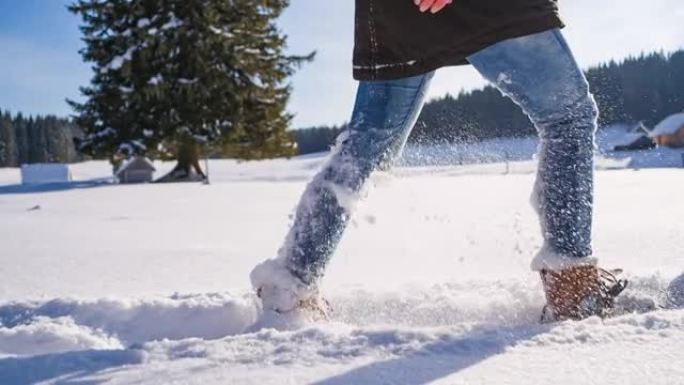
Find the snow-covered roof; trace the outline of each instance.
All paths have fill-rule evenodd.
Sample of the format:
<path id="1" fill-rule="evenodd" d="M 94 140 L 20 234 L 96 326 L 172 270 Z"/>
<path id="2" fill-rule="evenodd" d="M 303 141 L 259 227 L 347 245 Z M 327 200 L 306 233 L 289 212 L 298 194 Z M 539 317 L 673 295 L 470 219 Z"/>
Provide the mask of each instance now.
<path id="1" fill-rule="evenodd" d="M 614 144 L 621 145 L 626 145 L 630 144 L 634 142 L 640 138 L 649 135 L 650 133 L 647 128 L 640 121 L 639 123 L 626 130 L 625 134 L 620 138 L 619 143 Z"/>
<path id="2" fill-rule="evenodd" d="M 650 130 L 645 126 L 643 122 L 640 121 L 632 127 L 629 131 L 630 132 L 634 134 L 646 135 L 650 135 Z"/>
<path id="3" fill-rule="evenodd" d="M 602 151 L 612 151 L 615 146 L 624 146 L 633 143 L 641 137 L 648 136 L 649 130 L 640 123 L 634 125 L 622 124 L 616 124 L 602 128 L 597 133 L 597 140 L 599 147 Z"/>
<path id="4" fill-rule="evenodd" d="M 119 168 L 117 169 L 116 174 L 117 176 L 123 172 L 130 169 L 156 171 L 156 169 L 148 158 L 140 156 L 136 156 L 138 157 L 133 157 L 123 161 Z"/>
<path id="5" fill-rule="evenodd" d="M 670 116 L 665 119 L 661 122 L 651 131 L 650 136 L 654 137 L 662 135 L 668 135 L 673 134 L 679 130 L 680 128 L 684 127 L 684 113 L 679 113 Z"/>

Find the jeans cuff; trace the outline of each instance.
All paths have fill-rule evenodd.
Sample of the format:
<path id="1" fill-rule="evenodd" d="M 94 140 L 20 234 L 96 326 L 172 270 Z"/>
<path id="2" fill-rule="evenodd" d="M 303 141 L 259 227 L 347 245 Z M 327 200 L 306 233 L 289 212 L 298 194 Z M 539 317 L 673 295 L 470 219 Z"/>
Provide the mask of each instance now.
<path id="1" fill-rule="evenodd" d="M 536 255 L 531 264 L 531 269 L 534 271 L 549 270 L 558 271 L 572 267 L 581 266 L 588 266 L 586 265 L 594 266 L 598 264 L 598 259 L 592 256 L 580 257 L 576 257 L 560 253 L 553 250 L 549 246 L 544 246 Z"/>

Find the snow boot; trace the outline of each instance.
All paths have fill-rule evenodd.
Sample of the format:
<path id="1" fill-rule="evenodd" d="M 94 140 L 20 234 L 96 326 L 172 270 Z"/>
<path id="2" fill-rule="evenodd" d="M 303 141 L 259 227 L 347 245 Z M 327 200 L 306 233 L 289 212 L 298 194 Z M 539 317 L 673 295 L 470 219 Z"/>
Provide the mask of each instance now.
<path id="1" fill-rule="evenodd" d="M 288 330 L 297 329 L 311 323 L 328 321 L 332 308 L 327 300 L 322 297 L 316 285 L 308 285 L 293 275 L 287 267 L 287 261 L 281 258 L 267 260 L 258 265 L 251 273 L 251 281 L 261 302 L 263 311 L 256 323 L 250 330 L 259 330 L 265 328 L 273 328 L 281 330 Z"/>
<path id="2" fill-rule="evenodd" d="M 547 303 L 542 314 L 542 322 L 553 322 L 567 320 L 581 320 L 595 315 L 604 318 L 610 316 L 615 304 L 615 299 L 627 286 L 627 281 L 618 279 L 613 273 L 592 265 L 582 265 L 570 267 L 557 271 L 545 269 L 540 272 L 546 296 Z"/>
<path id="3" fill-rule="evenodd" d="M 294 292 L 274 286 L 264 286 L 257 289 L 257 295 L 261 301 L 263 310 L 254 324 L 249 327 L 245 332 L 257 332 L 264 329 L 275 329 L 281 331 L 290 331 L 300 329 L 316 323 L 327 322 L 332 309 L 329 303 L 314 290 L 305 292 L 309 294 L 303 297 L 299 297 Z"/>
<path id="4" fill-rule="evenodd" d="M 328 321 L 332 312 L 332 308 L 329 302 L 319 294 L 318 290 L 315 289 L 308 291 L 304 297 L 298 298 L 295 293 L 283 293 L 284 289 L 276 287 L 263 286 L 257 289 L 257 295 L 261 300 L 264 311 L 273 311 L 282 315 L 289 315 L 295 313 L 309 321 L 313 322 Z M 291 299 L 287 301 L 281 300 L 286 297 Z M 292 305 L 283 306 L 284 303 L 289 303 Z"/>

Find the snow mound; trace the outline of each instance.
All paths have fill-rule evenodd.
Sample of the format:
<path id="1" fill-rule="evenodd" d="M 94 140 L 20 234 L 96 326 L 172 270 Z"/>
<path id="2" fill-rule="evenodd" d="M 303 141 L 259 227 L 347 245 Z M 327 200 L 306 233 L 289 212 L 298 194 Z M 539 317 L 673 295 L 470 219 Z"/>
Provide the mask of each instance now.
<path id="1" fill-rule="evenodd" d="M 549 372 L 533 370 L 519 371 L 520 360 L 535 358 L 538 365 L 551 365 L 559 360 L 572 358 L 571 363 L 586 364 L 587 359 L 601 362 L 601 373 L 629 370 L 639 381 L 645 380 L 649 372 L 640 372 L 625 353 L 643 346 L 665 347 L 667 351 L 641 350 L 641 358 L 646 354 L 669 355 L 684 341 L 684 310 L 629 315 L 605 321 L 595 318 L 580 322 L 568 322 L 550 325 L 536 323 L 512 326 L 457 325 L 419 328 L 399 326 L 357 326 L 335 323 L 289 332 L 280 332 L 270 329 L 256 333 L 235 335 L 216 340 L 195 338 L 178 341 L 167 340 L 150 342 L 130 350 L 89 351 L 0 360 L 0 377 L 8 384 L 34 383 L 43 380 L 55 380 L 59 383 L 104 383 L 115 374 L 119 384 L 162 383 L 205 384 L 210 383 L 251 384 L 304 383 L 323 385 L 373 383 L 420 384 L 436 382 L 454 383 L 449 376 L 459 376 L 461 383 L 487 383 L 483 378 L 495 378 L 506 373 L 516 372 L 516 383 L 545 384 Z M 572 371 L 553 373 L 561 384 L 575 383 L 577 373 Z M 655 359 L 648 368 L 668 367 L 672 363 Z M 477 374 L 482 364 L 484 372 Z"/>
<path id="2" fill-rule="evenodd" d="M 479 378 L 477 382 L 468 381 L 468 370 L 506 356 L 515 363 L 499 365 L 497 370 L 507 373 L 518 370 L 515 383 L 546 384 L 549 374 L 545 371 L 520 371 L 516 359 L 534 356 L 554 362 L 579 354 L 586 358 L 586 349 L 596 349 L 602 353 L 592 359 L 606 363 L 608 369 L 619 368 L 622 352 L 646 344 L 671 346 L 684 340 L 684 311 L 659 311 L 648 314 L 626 316 L 606 321 L 594 318 L 581 322 L 569 322 L 552 325 L 531 324 L 505 327 L 451 326 L 412 328 L 397 326 L 382 326 L 358 327 L 334 323 L 292 332 L 262 331 L 258 333 L 231 336 L 220 340 L 208 341 L 199 339 L 153 342 L 142 346 L 148 365 L 163 367 L 165 379 L 195 384 L 212 383 L 253 384 L 304 383 L 323 385 L 381 383 L 404 384 L 422 384 L 440 380 L 444 383 L 456 383 L 448 379 L 453 375 L 467 376 L 461 383 L 490 383 Z M 158 380 L 159 374 L 151 373 L 143 366 L 126 368 L 118 379 L 127 378 L 124 384 Z M 577 373 L 556 373 L 562 383 L 575 383 Z M 489 371 L 484 378 L 492 379 Z M 193 376 L 181 375 L 191 371 Z"/>
<path id="3" fill-rule="evenodd" d="M 0 304 L 0 376 L 8 385 L 52 381 L 60 383 L 102 383 L 115 373 L 118 383 L 189 383 L 274 384 L 283 379 L 274 373 L 298 371 L 290 383 L 335 384 L 372 383 L 371 379 L 384 378 L 386 383 L 411 384 L 432 382 L 473 367 L 486 366 L 491 358 L 506 356 L 510 366 L 532 354 L 542 361 L 564 359 L 567 354 L 585 355 L 586 351 L 601 352 L 603 359 L 610 361 L 625 351 L 644 344 L 661 347 L 684 342 L 684 310 L 660 310 L 642 314 L 632 313 L 604 321 L 597 318 L 557 324 L 539 324 L 539 316 L 544 302 L 538 280 L 521 279 L 517 280 L 484 280 L 423 286 L 413 284 L 382 292 L 361 289 L 329 293 L 334 309 L 332 322 L 292 331 L 261 330 L 249 331 L 261 311 L 254 294 L 233 295 L 225 293 L 177 295 L 168 298 L 83 300 L 60 299 L 44 302 Z M 628 277 L 632 283 L 621 299 L 623 308 L 659 301 L 671 280 L 654 275 L 643 277 Z"/>
<path id="4" fill-rule="evenodd" d="M 116 349 L 155 340 L 169 339 L 176 340 L 193 337 L 208 339 L 214 339 L 241 332 L 256 319 L 257 311 L 255 300 L 249 296 L 234 296 L 227 294 L 203 294 L 151 299 L 103 299 L 93 300 L 57 299 L 43 303 L 11 303 L 0 306 L 0 354 L 13 355 L 44 354 L 71 350 L 94 349 Z"/>
<path id="5" fill-rule="evenodd" d="M 38 164 L 25 164 L 21 166 L 21 176 L 23 184 L 34 184 L 57 183 L 66 183 L 71 182 L 72 176 L 68 164 L 48 163 L 40 163 Z"/>
<path id="6" fill-rule="evenodd" d="M 106 349 L 122 349 L 123 347 L 118 340 L 109 336 L 99 330 L 76 324 L 72 318 L 68 317 L 51 318 L 45 317 L 36 317 L 31 324 L 19 325 L 13 328 L 0 328 L 0 355 L 27 355 L 39 352 L 43 354 L 52 353 L 58 353 L 77 350 L 95 349 L 99 350 Z"/>
<path id="7" fill-rule="evenodd" d="M 359 327 L 338 323 L 334 323 L 287 332 L 282 332 L 269 329 L 256 333 L 231 336 L 219 340 L 209 341 L 194 339 L 179 341 L 159 341 L 146 344 L 142 347 L 155 359 L 169 359 L 211 357 L 220 358 L 225 363 L 258 364 L 279 364 L 294 363 L 303 365 L 334 362 L 342 359 L 359 357 L 365 355 L 374 357 L 415 354 L 452 354 L 459 355 L 480 354 L 484 351 L 502 351 L 506 348 L 518 345 L 526 347 L 557 345 L 601 344 L 617 341 L 641 341 L 649 337 L 666 337 L 670 334 L 684 334 L 684 310 L 668 311 L 663 310 L 645 314 L 633 314 L 606 320 L 596 317 L 580 322 L 569 321 L 557 324 L 533 324 L 502 327 L 464 325 L 417 328 L 398 326 L 377 326 Z"/>
<path id="8" fill-rule="evenodd" d="M 197 339 L 212 340 L 245 333 L 251 330 L 261 311 L 257 298 L 252 294 L 234 295 L 226 293 L 176 295 L 167 298 L 78 300 L 74 299 L 57 299 L 45 302 L 11 303 L 0 305 L 0 355 L 35 355 L 80 350 L 120 349 L 140 346 L 150 341 Z M 329 293 L 334 310 L 332 317 L 334 322 L 357 327 L 387 326 L 407 328 L 448 327 L 464 329 L 475 327 L 512 327 L 537 324 L 544 302 L 539 280 L 520 280 L 474 281 L 459 283 L 447 283 L 429 286 L 411 285 L 392 291 L 357 290 Z M 669 281 L 657 276 L 632 278 L 630 287 L 621 299 L 623 308 L 638 311 L 646 304 L 659 303 Z"/>

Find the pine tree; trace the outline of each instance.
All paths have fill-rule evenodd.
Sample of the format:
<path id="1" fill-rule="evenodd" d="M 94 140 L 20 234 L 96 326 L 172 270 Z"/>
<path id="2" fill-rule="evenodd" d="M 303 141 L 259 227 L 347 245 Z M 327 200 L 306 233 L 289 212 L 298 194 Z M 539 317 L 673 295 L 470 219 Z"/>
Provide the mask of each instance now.
<path id="1" fill-rule="evenodd" d="M 16 154 L 16 142 L 13 124 L 11 116 L 9 112 L 3 113 L 0 108 L 0 167 L 16 167 L 18 164 L 18 160 Z"/>
<path id="2" fill-rule="evenodd" d="M 242 158 L 260 158 L 292 155 L 297 150 L 287 129 L 292 117 L 284 111 L 290 92 L 287 80 L 301 63 L 313 59 L 313 54 L 306 56 L 289 56 L 284 53 L 286 40 L 274 23 L 288 4 L 287 0 L 92 0 L 80 0 L 68 8 L 82 17 L 85 48 L 82 53 L 85 60 L 94 63 L 95 73 L 90 85 L 80 90 L 87 99 L 85 103 L 69 102 L 78 114 L 76 121 L 86 132 L 85 138 L 77 144 L 80 150 L 90 155 L 112 159 L 139 154 L 163 158 L 176 158 L 179 162 L 169 178 L 190 177 L 193 170 L 203 176 L 199 163 L 200 145 L 209 145 L 224 155 Z"/>
<path id="3" fill-rule="evenodd" d="M 17 156 L 19 164 L 25 164 L 30 163 L 29 158 L 29 138 L 26 127 L 26 121 L 21 113 L 18 113 L 13 120 L 13 124 L 14 128 L 17 146 Z"/>
<path id="4" fill-rule="evenodd" d="M 28 118 L 27 127 L 29 143 L 29 163 L 41 163 L 48 162 L 48 155 L 46 139 L 46 129 L 43 118 L 39 116 L 33 117 L 34 116 Z"/>

